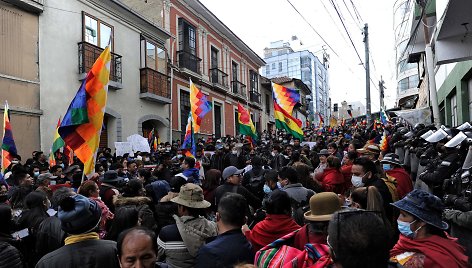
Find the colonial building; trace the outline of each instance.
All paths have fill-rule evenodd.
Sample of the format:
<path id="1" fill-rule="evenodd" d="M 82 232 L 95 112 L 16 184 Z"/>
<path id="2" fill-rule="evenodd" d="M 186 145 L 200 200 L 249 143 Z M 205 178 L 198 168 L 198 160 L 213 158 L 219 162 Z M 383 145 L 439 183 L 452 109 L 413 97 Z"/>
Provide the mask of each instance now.
<path id="1" fill-rule="evenodd" d="M 204 118 L 200 132 L 204 136 L 214 135 L 218 137 L 238 134 L 237 107 L 239 102 L 251 110 L 251 116 L 258 130 L 261 130 L 261 106 L 260 83 L 258 70 L 265 62 L 199 1 L 193 0 L 173 0 L 166 3 L 164 9 L 164 27 L 173 35 L 167 44 L 173 65 L 172 86 L 172 127 L 174 140 L 180 138 L 185 129 L 190 108 L 189 89 L 189 78 L 196 84 L 213 104 L 213 109 Z"/>
<path id="2" fill-rule="evenodd" d="M 170 75 L 168 61 L 169 57 L 164 45 L 170 34 L 157 24 L 141 15 L 118 0 L 70 0 L 66 1 L 50 0 L 39 20 L 40 35 L 39 39 L 40 89 L 39 99 L 43 113 L 40 126 L 41 132 L 41 149 L 48 150 L 51 145 L 53 134 L 58 118 L 65 113 L 81 82 L 96 59 L 106 46 L 110 44 L 112 53 L 108 97 L 100 145 L 114 148 L 114 141 L 126 141 L 126 137 L 137 133 L 145 136 L 151 129 L 156 128 L 163 142 L 170 139 L 170 118 L 171 106 Z"/>

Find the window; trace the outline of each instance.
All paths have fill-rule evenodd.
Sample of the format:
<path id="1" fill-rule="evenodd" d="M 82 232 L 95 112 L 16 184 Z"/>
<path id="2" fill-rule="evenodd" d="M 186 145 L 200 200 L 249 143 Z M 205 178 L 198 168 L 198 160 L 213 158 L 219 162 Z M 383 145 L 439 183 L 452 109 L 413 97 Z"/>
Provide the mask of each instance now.
<path id="1" fill-rule="evenodd" d="M 143 65 L 148 68 L 152 69 L 164 74 L 167 74 L 167 66 L 166 53 L 164 49 L 147 40 L 144 39 L 140 42 L 142 42 L 142 54 L 144 57 L 144 61 Z"/>
<path id="2" fill-rule="evenodd" d="M 457 126 L 458 122 L 457 113 L 457 99 L 456 94 L 455 94 L 450 97 L 451 113 L 451 126 Z"/>
<path id="3" fill-rule="evenodd" d="M 211 46 L 211 69 L 216 68 L 218 68 L 218 56 L 219 52 L 215 47 Z"/>
<path id="4" fill-rule="evenodd" d="M 397 88 L 400 93 L 412 88 L 417 88 L 419 81 L 418 75 L 412 75 L 414 76 L 407 77 L 399 81 L 398 84 Z"/>
<path id="5" fill-rule="evenodd" d="M 239 120 L 238 122 L 239 118 L 238 120 L 238 114 L 237 109 L 234 114 L 235 130 L 235 136 L 239 135 L 239 122 L 238 124 Z"/>
<path id="6" fill-rule="evenodd" d="M 279 62 L 278 65 L 278 71 L 281 72 L 282 72 L 283 63 L 281 62 Z"/>
<path id="7" fill-rule="evenodd" d="M 232 81 L 238 81 L 238 64 L 236 62 L 232 61 Z"/>
<path id="8" fill-rule="evenodd" d="M 266 75 L 269 76 L 270 74 L 270 65 L 266 65 L 265 69 L 266 71 Z"/>
<path id="9" fill-rule="evenodd" d="M 186 127 L 190 110 L 190 93 L 186 91 L 182 90 L 180 92 L 180 109 L 181 113 L 180 115 L 181 123 L 180 121 L 181 127 L 181 135 L 182 141 L 185 134 Z"/>
<path id="10" fill-rule="evenodd" d="M 265 94 L 265 99 L 266 113 L 270 115 L 270 106 L 271 108 L 270 100 L 270 96 L 269 94 Z"/>
<path id="11" fill-rule="evenodd" d="M 110 25 L 83 12 L 83 41 L 94 45 L 103 48 L 105 48 L 110 41 L 110 50 L 113 51 L 113 27 Z"/>
<path id="12" fill-rule="evenodd" d="M 221 138 L 222 134 L 222 117 L 221 113 L 222 109 L 221 110 L 221 105 L 217 104 L 215 104 L 213 114 L 214 112 L 214 119 L 215 133 L 214 133 L 216 138 Z"/>
<path id="13" fill-rule="evenodd" d="M 256 92 L 258 92 L 258 73 L 252 70 L 250 70 L 250 90 Z"/>
<path id="14" fill-rule="evenodd" d="M 182 50 L 188 52 L 193 55 L 196 55 L 196 32 L 195 27 L 186 21 L 182 18 L 179 18 L 178 22 L 179 28 L 179 50 Z"/>
<path id="15" fill-rule="evenodd" d="M 275 63 L 272 63 L 272 69 L 275 70 Z"/>
<path id="16" fill-rule="evenodd" d="M 417 67 L 417 64 L 415 63 L 407 63 L 407 61 L 406 59 L 399 61 L 397 68 L 397 74 L 403 72 L 407 71 L 408 70 L 413 69 Z"/>

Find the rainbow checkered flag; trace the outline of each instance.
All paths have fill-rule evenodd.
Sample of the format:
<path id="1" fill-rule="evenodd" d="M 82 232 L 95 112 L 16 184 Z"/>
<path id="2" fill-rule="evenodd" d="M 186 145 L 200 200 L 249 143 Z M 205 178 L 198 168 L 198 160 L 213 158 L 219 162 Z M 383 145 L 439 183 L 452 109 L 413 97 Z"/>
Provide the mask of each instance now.
<path id="1" fill-rule="evenodd" d="M 1 163 L 1 170 L 2 176 L 5 172 L 6 168 L 8 168 L 13 158 L 17 156 L 17 151 L 13 136 L 12 130 L 10 122 L 10 118 L 8 102 L 5 100 L 4 113 L 4 131 L 1 148 L 2 152 L 1 151 L 2 156 Z"/>
<path id="2" fill-rule="evenodd" d="M 100 136 L 102 130 L 104 114 L 106 105 L 110 70 L 111 55 L 109 46 L 107 46 L 95 62 L 85 78 L 70 105 L 58 130 L 59 133 L 66 145 L 70 147 L 78 158 L 84 163 L 84 174 L 88 176 L 93 175 L 96 155 L 98 149 Z"/>

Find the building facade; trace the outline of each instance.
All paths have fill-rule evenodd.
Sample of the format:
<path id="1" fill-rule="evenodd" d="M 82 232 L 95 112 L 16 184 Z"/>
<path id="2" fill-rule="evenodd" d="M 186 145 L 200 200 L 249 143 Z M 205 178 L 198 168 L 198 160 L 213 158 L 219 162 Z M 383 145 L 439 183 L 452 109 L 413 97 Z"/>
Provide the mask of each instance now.
<path id="1" fill-rule="evenodd" d="M 289 44 L 282 41 L 271 42 L 269 47 L 264 49 L 264 59 L 267 63 L 262 69 L 262 74 L 268 78 L 281 77 L 288 77 L 300 79 L 304 84 L 308 86 L 311 92 L 310 108 L 308 114 L 309 119 L 318 124 L 318 116 L 314 115 L 319 112 L 324 118 L 330 116 L 330 95 L 329 78 L 327 57 L 324 56 L 323 63 L 312 53 L 308 50 L 300 51 L 293 51 Z"/>
<path id="2" fill-rule="evenodd" d="M 126 141 L 126 137 L 137 133 L 143 135 L 155 128 L 163 141 L 170 140 L 170 107 L 171 99 L 168 54 L 165 48 L 165 42 L 171 36 L 163 28 L 135 12 L 120 1 L 81 0 L 59 1 L 49 1 L 39 19 L 39 59 L 40 69 L 39 76 L 41 91 L 39 98 L 42 114 L 40 128 L 42 149 L 49 151 L 58 118 L 65 113 L 86 74 L 104 48 L 110 43 L 112 54 L 110 66 L 110 79 L 104 124 L 99 146 L 114 148 L 114 142 Z"/>
<path id="3" fill-rule="evenodd" d="M 184 133 L 190 108 L 189 89 L 189 78 L 196 84 L 213 104 L 213 109 L 204 117 L 200 131 L 200 136 L 214 136 L 218 138 L 222 136 L 238 134 L 237 106 L 239 102 L 250 110 L 251 116 L 258 132 L 262 131 L 261 115 L 262 109 L 260 78 L 258 69 L 266 63 L 199 1 L 193 0 L 173 0 L 165 2 L 164 13 L 164 21 L 165 29 L 171 33 L 172 37 L 167 44 L 168 49 L 171 56 L 172 70 L 172 115 L 171 122 L 173 139 L 181 139 Z"/>
<path id="4" fill-rule="evenodd" d="M 0 1 L 0 106 L 3 112 L 4 102 L 8 101 L 10 109 L 10 120 L 14 137 L 19 155 L 25 159 L 31 157 L 31 152 L 40 149 L 40 119 L 43 112 L 40 106 L 40 80 L 39 73 L 40 69 L 38 57 L 39 29 L 39 19 L 44 9 L 43 1 Z M 3 130 L 3 119 L 1 125 Z"/>
<path id="5" fill-rule="evenodd" d="M 395 3 L 393 8 L 394 12 L 394 28 L 395 42 L 396 64 L 396 78 L 397 82 L 396 99 L 396 106 L 408 109 L 414 108 L 417 97 L 418 99 L 419 87 L 418 63 L 408 61 L 409 54 L 408 45 L 413 43 L 410 41 L 411 33 L 411 29 L 414 19 L 414 1 L 404 0 L 397 0 Z"/>

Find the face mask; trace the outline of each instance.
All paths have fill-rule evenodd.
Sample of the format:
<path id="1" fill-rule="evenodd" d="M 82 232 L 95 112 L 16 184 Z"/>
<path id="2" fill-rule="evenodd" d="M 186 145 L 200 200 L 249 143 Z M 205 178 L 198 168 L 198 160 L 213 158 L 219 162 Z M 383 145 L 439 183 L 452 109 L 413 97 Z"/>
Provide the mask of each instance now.
<path id="1" fill-rule="evenodd" d="M 20 162 L 15 160 L 10 163 L 14 164 L 18 164 Z"/>
<path id="2" fill-rule="evenodd" d="M 412 231 L 410 227 L 412 223 L 416 222 L 415 221 L 411 222 L 405 222 L 398 220 L 397 221 L 398 225 L 398 229 L 402 235 L 412 238 L 414 237 L 415 232 L 419 230 L 419 228 L 414 232 Z"/>
<path id="3" fill-rule="evenodd" d="M 40 173 L 38 172 L 40 171 L 36 171 L 35 173 L 34 171 L 34 177 L 38 177 Z"/>
<path id="4" fill-rule="evenodd" d="M 276 156 L 276 152 L 271 152 L 271 154 L 274 158 Z"/>
<path id="5" fill-rule="evenodd" d="M 166 147 L 166 149 L 165 149 L 167 152 L 171 150 L 171 148 L 170 147 Z"/>
<path id="6" fill-rule="evenodd" d="M 359 176 L 355 176 L 353 175 L 351 179 L 351 181 L 354 187 L 360 187 L 364 186 L 364 182 L 363 184 L 362 179 L 364 177 Z"/>
<path id="7" fill-rule="evenodd" d="M 180 154 L 179 154 L 178 153 L 177 158 L 180 158 L 184 155 Z"/>
<path id="8" fill-rule="evenodd" d="M 383 170 L 386 171 L 393 169 L 392 168 L 390 164 L 383 164 Z"/>
<path id="9" fill-rule="evenodd" d="M 237 154 L 238 151 L 234 150 L 233 149 L 232 154 Z"/>
<path id="10" fill-rule="evenodd" d="M 150 158 L 144 158 L 145 163 L 146 162 L 149 162 L 150 160 Z"/>
<path id="11" fill-rule="evenodd" d="M 62 163 L 60 164 L 61 168 L 64 168 L 64 164 Z"/>
<path id="12" fill-rule="evenodd" d="M 277 187 L 278 189 L 282 189 L 283 187 L 280 182 L 277 182 Z"/>
<path id="13" fill-rule="evenodd" d="M 266 184 L 264 184 L 263 189 L 264 193 L 267 194 L 271 192 L 272 191 L 268 185 Z"/>

